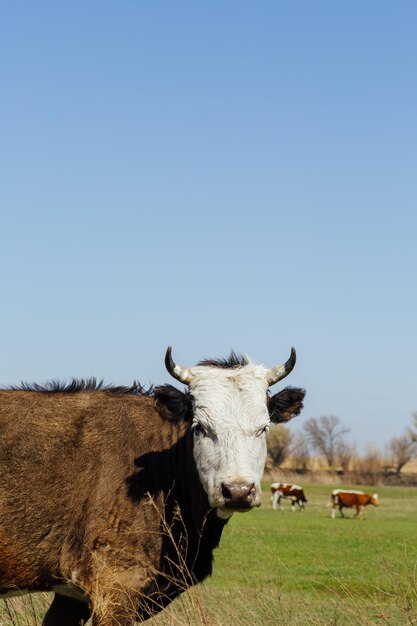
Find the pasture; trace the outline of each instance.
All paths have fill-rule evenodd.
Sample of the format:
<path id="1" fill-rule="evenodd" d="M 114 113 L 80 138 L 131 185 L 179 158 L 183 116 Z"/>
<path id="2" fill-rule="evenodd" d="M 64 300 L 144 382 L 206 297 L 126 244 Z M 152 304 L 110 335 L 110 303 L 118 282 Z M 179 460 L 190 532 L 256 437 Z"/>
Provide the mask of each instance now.
<path id="1" fill-rule="evenodd" d="M 352 519 L 355 509 L 344 509 L 348 519 L 330 519 L 329 495 L 333 486 L 305 484 L 305 490 L 308 501 L 306 512 L 291 513 L 289 501 L 284 502 L 285 511 L 272 511 L 269 501 L 268 485 L 264 485 L 264 506 L 250 515 L 234 516 L 222 539 L 221 549 L 217 552 L 214 573 L 207 586 L 218 598 L 230 594 L 231 580 L 250 608 L 252 600 L 258 603 L 260 616 L 247 623 L 238 602 L 235 608 L 241 623 L 268 624 L 372 624 L 376 623 L 395 624 L 417 623 L 417 597 L 416 572 L 417 550 L 416 533 L 417 511 L 417 490 L 410 488 L 380 488 L 381 504 L 379 508 L 369 507 L 365 508 L 365 520 Z M 364 488 L 371 493 L 376 490 Z"/>
<path id="2" fill-rule="evenodd" d="M 377 490 L 381 498 L 381 506 L 376 508 L 369 506 L 365 509 L 365 520 L 353 519 L 354 509 L 345 509 L 346 519 L 330 518 L 329 496 L 334 486 L 304 484 L 308 503 L 305 512 L 291 512 L 290 501 L 284 501 L 285 511 L 273 511 L 269 499 L 269 483 L 263 485 L 263 506 L 258 510 L 245 514 L 235 514 L 223 533 L 220 548 L 216 550 L 213 576 L 205 583 L 182 595 L 163 613 L 147 622 L 151 626 L 215 626 L 232 625 L 276 626 L 310 624 L 319 625 L 362 625 L 381 624 L 397 626 L 417 623 L 417 488 L 382 487 Z M 6 607 L 2 602 L 0 625 L 32 626 L 40 623 L 37 604 L 44 601 L 41 597 L 32 602 L 28 598 L 9 600 Z M 376 489 L 364 487 L 364 491 L 372 493 Z"/>

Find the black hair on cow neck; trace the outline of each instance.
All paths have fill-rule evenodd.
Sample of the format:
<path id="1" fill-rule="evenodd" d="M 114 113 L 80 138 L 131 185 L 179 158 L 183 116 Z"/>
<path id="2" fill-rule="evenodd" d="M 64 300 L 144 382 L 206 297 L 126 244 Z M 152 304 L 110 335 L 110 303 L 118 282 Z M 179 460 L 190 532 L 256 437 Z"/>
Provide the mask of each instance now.
<path id="1" fill-rule="evenodd" d="M 147 389 L 142 386 L 138 381 L 134 381 L 131 386 L 119 386 L 111 384 L 105 384 L 103 380 L 98 380 L 94 377 L 85 379 L 72 379 L 68 382 L 55 380 L 49 381 L 43 384 L 23 382 L 19 385 L 2 388 L 2 390 L 25 391 L 33 391 L 47 393 L 75 393 L 95 391 L 107 392 L 117 394 L 153 395 L 153 385 Z"/>

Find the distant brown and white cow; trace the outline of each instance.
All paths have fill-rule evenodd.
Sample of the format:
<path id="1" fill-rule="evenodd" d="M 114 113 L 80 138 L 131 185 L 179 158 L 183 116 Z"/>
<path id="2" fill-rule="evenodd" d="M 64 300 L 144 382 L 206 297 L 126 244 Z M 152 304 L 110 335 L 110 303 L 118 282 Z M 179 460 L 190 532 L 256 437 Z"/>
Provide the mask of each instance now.
<path id="1" fill-rule="evenodd" d="M 43 386 L 28 384 L 0 391 L 0 598 L 38 591 L 55 591 L 54 599 L 44 619 L 43 626 L 81 626 L 92 616 L 93 626 L 133 626 L 135 620 L 142 621 L 161 610 L 183 591 L 212 573 L 212 551 L 218 544 L 226 521 L 235 512 L 248 511 L 261 504 L 260 482 L 266 458 L 266 434 L 270 422 L 286 422 L 300 412 L 305 391 L 289 387 L 271 396 L 268 388 L 289 374 L 295 365 L 295 350 L 285 364 L 268 369 L 232 353 L 228 360 L 202 361 L 196 367 L 184 368 L 174 362 L 169 347 L 164 361 L 170 374 L 186 386 L 182 391 L 168 384 L 145 391 L 138 383 L 129 388 L 104 386 L 93 379 L 62 384 L 52 383 Z"/>
<path id="2" fill-rule="evenodd" d="M 302 487 L 298 485 L 294 484 L 275 482 L 271 484 L 271 496 L 272 508 L 275 510 L 278 506 L 282 511 L 283 509 L 280 503 L 282 498 L 290 499 L 292 511 L 296 510 L 295 506 L 297 503 L 299 510 L 303 510 L 307 501 Z"/>
<path id="3" fill-rule="evenodd" d="M 343 510 L 344 507 L 349 508 L 356 507 L 356 512 L 354 517 L 361 517 L 365 506 L 371 504 L 378 507 L 380 503 L 378 494 L 376 493 L 371 496 L 362 491 L 352 490 L 345 490 L 335 489 L 332 493 L 331 497 L 332 511 L 332 518 L 334 519 L 336 515 L 336 510 L 338 507 L 342 518 L 344 517 Z"/>

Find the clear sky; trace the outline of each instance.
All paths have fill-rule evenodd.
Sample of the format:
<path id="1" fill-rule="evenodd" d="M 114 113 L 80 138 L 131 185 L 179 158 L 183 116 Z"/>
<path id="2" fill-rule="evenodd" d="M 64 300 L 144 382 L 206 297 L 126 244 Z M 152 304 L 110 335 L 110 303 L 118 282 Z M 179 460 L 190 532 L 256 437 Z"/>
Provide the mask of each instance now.
<path id="1" fill-rule="evenodd" d="M 382 447 L 391 436 L 402 434 L 417 406 L 417 70 L 417 4 L 412 0 L 351 2 L 214 0 L 209 2 L 153 0 L 36 2 L 15 0 L 0 5 L 0 272 L 0 380 L 3 384 L 94 375 L 116 383 L 169 381 L 163 363 L 166 346 L 172 343 L 174 358 L 187 367 L 204 357 L 226 357 L 232 348 L 270 367 L 286 360 L 294 344 L 299 360 L 287 383 L 307 388 L 305 410 L 292 427 L 296 431 L 308 417 L 334 414 L 350 427 L 352 439 L 361 447 L 370 442 Z"/>

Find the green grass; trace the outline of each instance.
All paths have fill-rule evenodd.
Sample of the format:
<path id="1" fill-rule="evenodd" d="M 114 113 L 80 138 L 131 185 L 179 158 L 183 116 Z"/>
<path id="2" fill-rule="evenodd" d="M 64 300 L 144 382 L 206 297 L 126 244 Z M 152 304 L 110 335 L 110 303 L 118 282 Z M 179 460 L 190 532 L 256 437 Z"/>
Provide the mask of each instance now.
<path id="1" fill-rule="evenodd" d="M 365 520 L 353 519 L 354 510 L 345 509 L 346 519 L 331 519 L 331 508 L 327 507 L 333 487 L 324 485 L 305 485 L 308 502 L 305 512 L 292 513 L 288 500 L 284 502 L 285 511 L 273 511 L 269 499 L 269 484 L 264 484 L 263 507 L 250 513 L 234 515 L 225 529 L 219 549 L 215 551 L 214 573 L 208 581 L 184 594 L 163 613 L 149 621 L 149 626 L 300 626 L 306 624 L 325 626 L 370 626 L 376 624 L 399 626 L 417 624 L 417 488 L 386 487 L 378 488 L 382 505 L 377 508 L 370 506 L 365 509 Z M 0 626 L 12 623 L 33 626 L 36 622 L 29 616 L 35 611 L 27 604 L 29 617 L 11 622 L 9 617 L 0 611 Z M 371 487 L 358 487 L 370 493 L 377 491 Z M 28 602 L 20 599 L 13 602 Z"/>
<path id="2" fill-rule="evenodd" d="M 209 586 L 224 587 L 231 576 L 243 585 L 248 572 L 255 572 L 256 585 L 262 585 L 278 579 L 282 580 L 284 588 L 290 590 L 295 584 L 300 588 L 325 590 L 334 585 L 334 577 L 344 577 L 359 587 L 358 592 L 366 593 L 372 586 L 386 587 L 387 581 L 380 564 L 385 560 L 403 563 L 406 552 L 410 560 L 416 560 L 417 552 L 416 532 L 417 490 L 396 488 L 379 490 L 382 504 L 379 508 L 366 507 L 366 520 L 352 519 L 354 509 L 345 509 L 345 515 L 351 518 L 330 518 L 331 507 L 325 507 L 329 500 L 329 487 L 312 485 L 307 490 L 309 502 L 305 511 L 293 513 L 288 502 L 284 503 L 285 511 L 273 511 L 266 497 L 261 509 L 242 515 L 234 515 L 223 534 L 220 549 L 216 552 L 215 569 Z"/>
<path id="3" fill-rule="evenodd" d="M 332 488 L 324 485 L 306 485 L 306 494 L 309 501 L 305 511 L 292 513 L 289 502 L 284 503 L 285 511 L 273 511 L 269 502 L 268 485 L 264 485 L 264 501 L 261 509 L 242 515 L 234 515 L 223 534 L 220 548 L 216 553 L 213 577 L 206 583 L 208 592 L 213 592 L 216 601 L 234 586 L 245 599 L 254 594 L 260 604 L 267 602 L 268 597 L 277 598 L 291 614 L 291 623 L 340 623 L 387 623 L 398 624 L 417 623 L 417 598 L 415 565 L 417 560 L 417 488 L 379 488 L 381 506 L 377 508 L 370 506 L 365 509 L 365 520 L 353 519 L 354 510 L 344 509 L 348 519 L 330 519 L 331 508 L 327 506 Z M 357 618 L 359 606 L 362 622 Z M 376 490 L 362 488 L 371 493 Z M 409 621 L 411 615 L 416 622 Z"/>

